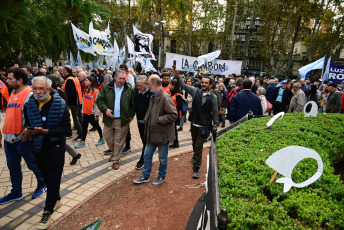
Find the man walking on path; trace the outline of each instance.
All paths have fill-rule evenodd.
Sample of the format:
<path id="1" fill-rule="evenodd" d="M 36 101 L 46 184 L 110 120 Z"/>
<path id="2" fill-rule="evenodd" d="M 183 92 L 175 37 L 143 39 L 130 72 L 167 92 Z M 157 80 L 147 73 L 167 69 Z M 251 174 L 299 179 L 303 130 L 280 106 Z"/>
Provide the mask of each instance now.
<path id="1" fill-rule="evenodd" d="M 215 131 L 218 124 L 218 111 L 217 98 L 214 94 L 209 91 L 210 83 L 211 79 L 208 77 L 202 77 L 201 85 L 201 89 L 196 88 L 192 86 L 186 85 L 179 75 L 179 71 L 175 70 L 175 77 L 180 85 L 186 92 L 192 96 L 193 100 L 192 106 L 192 110 L 189 116 L 189 121 L 192 122 L 191 128 L 192 142 L 193 147 L 194 155 L 192 159 L 193 163 L 193 178 L 199 178 L 199 169 L 201 165 L 203 146 L 204 143 L 210 134 L 213 127 Z"/>
<path id="2" fill-rule="evenodd" d="M 44 76 L 39 76 L 34 78 L 32 83 L 33 94 L 25 105 L 24 110 L 25 121 L 26 127 L 31 127 L 34 129 L 25 128 L 24 132 L 23 141 L 31 137 L 32 139 L 32 146 L 34 157 L 47 185 L 47 193 L 43 215 L 37 226 L 38 229 L 48 229 L 51 224 L 51 216 L 53 212 L 61 206 L 60 187 L 65 157 L 65 151 L 66 135 L 71 133 L 69 112 L 65 102 L 59 95 L 59 93 L 51 88 L 52 84 L 51 80 Z"/>
<path id="3" fill-rule="evenodd" d="M 140 184 L 141 183 L 145 183 L 149 181 L 152 165 L 152 160 L 155 149 L 158 148 L 160 165 L 159 168 L 159 174 L 156 180 L 153 181 L 153 185 L 159 185 L 166 179 L 168 160 L 168 146 L 169 142 L 175 139 L 174 134 L 174 122 L 177 118 L 177 111 L 171 97 L 161 87 L 162 82 L 158 75 L 152 74 L 148 80 L 148 87 L 153 94 L 150 100 L 150 104 L 144 120 L 145 126 L 145 131 L 144 135 L 146 143 L 144 155 L 144 170 L 141 177 L 134 180 L 134 183 Z"/>
<path id="4" fill-rule="evenodd" d="M 129 127 L 130 122 L 135 115 L 135 109 L 134 92 L 130 85 L 126 81 L 126 74 L 123 70 L 116 71 L 115 79 L 109 83 L 103 86 L 97 97 L 96 102 L 100 111 L 102 111 L 104 115 L 103 116 L 104 130 L 103 134 L 108 146 L 112 153 L 112 155 L 109 160 L 113 163 L 113 169 L 117 170 L 119 167 L 119 161 L 121 157 L 123 152 L 122 152 Z"/>
<path id="5" fill-rule="evenodd" d="M 0 204 L 4 204 L 15 200 L 19 200 L 23 198 L 22 191 L 22 183 L 23 177 L 21 167 L 21 158 L 24 158 L 28 168 L 34 172 L 37 180 L 37 187 L 31 198 L 35 199 L 41 195 L 47 190 L 41 173 L 38 168 L 31 150 L 31 141 L 24 142 L 21 140 L 24 133 L 24 127 L 25 121 L 23 109 L 25 104 L 32 94 L 30 88 L 26 86 L 27 80 L 27 76 L 23 70 L 19 68 L 11 68 L 9 70 L 7 82 L 9 87 L 13 89 L 8 103 L 5 120 L 3 128 L 4 140 L 4 145 L 8 168 L 10 172 L 10 176 L 12 185 L 12 190 L 8 195 L 0 199 Z"/>

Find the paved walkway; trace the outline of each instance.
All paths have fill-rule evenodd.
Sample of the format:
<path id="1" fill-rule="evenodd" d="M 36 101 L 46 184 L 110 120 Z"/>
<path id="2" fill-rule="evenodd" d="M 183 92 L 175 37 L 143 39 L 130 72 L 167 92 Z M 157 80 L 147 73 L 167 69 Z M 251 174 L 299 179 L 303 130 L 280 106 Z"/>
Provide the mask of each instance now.
<path id="1" fill-rule="evenodd" d="M 109 156 L 105 156 L 102 152 L 108 148 L 106 144 L 96 147 L 95 144 L 99 139 L 97 131 L 88 133 L 86 141 L 86 147 L 77 150 L 82 156 L 74 166 L 69 165 L 72 158 L 66 153 L 64 170 L 61 185 L 61 194 L 63 206 L 53 213 L 52 218 L 55 221 L 67 213 L 80 203 L 98 191 L 117 179 L 133 171 L 142 151 L 142 145 L 137 126 L 136 120 L 133 120 L 130 126 L 131 134 L 131 152 L 123 155 L 120 162 L 120 166 L 119 170 L 112 170 L 112 164 L 108 162 Z M 34 229 L 41 217 L 45 199 L 45 194 L 41 197 L 33 200 L 31 196 L 36 187 L 37 182 L 33 173 L 27 167 L 24 160 L 22 161 L 23 179 L 22 187 L 24 198 L 21 200 L 0 206 L 0 229 Z M 0 197 L 2 197 L 10 192 L 11 186 L 9 171 L 6 164 L 6 159 L 3 148 L 0 151 Z M 173 156 L 188 151 L 192 151 L 191 136 L 189 129 L 190 122 L 184 123 L 184 131 L 178 132 L 180 148 L 169 149 L 169 156 Z M 72 140 L 67 140 L 69 144 L 73 145 Z M 209 140 L 204 146 L 210 146 Z M 157 160 L 157 154 L 155 154 L 153 160 Z M 190 168 L 190 176 L 193 174 Z M 76 135 L 74 130 L 74 137 Z"/>

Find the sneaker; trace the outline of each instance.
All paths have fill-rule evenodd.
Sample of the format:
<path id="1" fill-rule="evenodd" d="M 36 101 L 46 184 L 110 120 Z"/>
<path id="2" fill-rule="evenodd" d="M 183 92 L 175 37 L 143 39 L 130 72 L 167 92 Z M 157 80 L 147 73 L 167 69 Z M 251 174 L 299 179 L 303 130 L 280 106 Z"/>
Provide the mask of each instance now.
<path id="1" fill-rule="evenodd" d="M 62 204 L 61 200 L 57 200 L 53 210 L 55 211 L 61 207 L 62 205 Z"/>
<path id="2" fill-rule="evenodd" d="M 78 155 L 74 157 L 73 158 L 71 162 L 70 161 L 70 165 L 74 165 L 77 161 L 77 160 L 81 158 L 81 154 L 79 152 Z"/>
<path id="3" fill-rule="evenodd" d="M 193 173 L 192 177 L 195 178 L 199 178 L 199 170 L 198 169 L 194 169 L 193 172 Z"/>
<path id="4" fill-rule="evenodd" d="M 0 199 L 0 204 L 5 204 L 9 202 L 19 200 L 23 198 L 23 197 L 22 193 L 21 193 L 17 195 L 12 195 L 11 193 L 6 196 Z"/>
<path id="5" fill-rule="evenodd" d="M 75 148 L 79 148 L 86 147 L 86 146 L 85 142 L 81 142 L 81 140 L 78 144 L 74 145 Z"/>
<path id="6" fill-rule="evenodd" d="M 41 187 L 37 187 L 32 196 L 32 199 L 35 199 L 43 195 L 44 192 L 46 192 L 47 188 L 45 185 Z"/>
<path id="7" fill-rule="evenodd" d="M 81 141 L 81 136 L 77 136 L 74 140 L 73 138 L 73 142 Z"/>
<path id="8" fill-rule="evenodd" d="M 131 151 L 131 147 L 130 146 L 126 146 L 123 150 L 123 153 L 127 153 Z"/>
<path id="9" fill-rule="evenodd" d="M 183 131 L 183 128 L 181 127 L 176 130 L 178 131 Z"/>
<path id="10" fill-rule="evenodd" d="M 144 162 L 140 163 L 142 162 L 138 162 L 135 168 L 137 170 L 139 170 L 143 168 L 144 166 Z"/>
<path id="11" fill-rule="evenodd" d="M 95 127 L 91 127 L 93 128 L 89 129 L 90 132 L 95 131 L 96 131 L 96 128 Z"/>
<path id="12" fill-rule="evenodd" d="M 99 139 L 99 141 L 94 145 L 97 146 L 101 145 L 105 143 L 105 140 L 103 139 Z"/>
<path id="13" fill-rule="evenodd" d="M 112 153 L 113 152 L 109 149 L 104 151 L 103 150 L 104 155 L 111 155 Z"/>
<path id="14" fill-rule="evenodd" d="M 38 228 L 36 229 L 48 229 L 50 227 L 51 223 L 51 217 L 52 213 L 48 211 L 44 211 L 43 214 L 43 215 L 40 221 L 36 227 Z"/>
<path id="15" fill-rule="evenodd" d="M 133 180 L 133 182 L 137 184 L 146 183 L 149 181 L 149 178 L 146 178 L 142 176 L 141 177 Z"/>
<path id="16" fill-rule="evenodd" d="M 155 185 L 160 185 L 164 180 L 165 182 L 166 177 L 162 177 L 158 176 L 157 179 L 154 180 L 152 184 Z"/>
<path id="17" fill-rule="evenodd" d="M 221 127 L 224 128 L 225 126 L 225 124 L 222 124 Z"/>

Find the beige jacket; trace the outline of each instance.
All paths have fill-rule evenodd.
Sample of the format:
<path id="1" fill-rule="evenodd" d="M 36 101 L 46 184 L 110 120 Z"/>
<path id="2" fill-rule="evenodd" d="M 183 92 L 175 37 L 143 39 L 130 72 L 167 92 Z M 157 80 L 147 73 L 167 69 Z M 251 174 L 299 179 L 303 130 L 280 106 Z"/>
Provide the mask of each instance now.
<path id="1" fill-rule="evenodd" d="M 161 89 L 156 98 L 152 96 L 150 100 L 150 104 L 148 110 L 144 119 L 145 127 L 145 139 L 146 143 L 150 143 L 156 145 L 167 144 L 175 139 L 175 130 L 174 123 L 177 118 L 177 110 L 170 95 L 168 95 L 165 91 Z"/>
<path id="2" fill-rule="evenodd" d="M 296 91 L 291 99 L 289 109 L 290 112 L 302 112 L 303 110 L 303 108 L 306 102 L 305 99 L 305 95 L 303 91 L 303 90 L 300 89 Z"/>

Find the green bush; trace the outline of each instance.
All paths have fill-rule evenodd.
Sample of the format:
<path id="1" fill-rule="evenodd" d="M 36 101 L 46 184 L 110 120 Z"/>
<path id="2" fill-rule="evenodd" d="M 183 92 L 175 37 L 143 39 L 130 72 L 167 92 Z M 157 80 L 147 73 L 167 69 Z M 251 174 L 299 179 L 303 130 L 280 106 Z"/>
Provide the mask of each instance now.
<path id="1" fill-rule="evenodd" d="M 344 116 L 340 114 L 320 114 L 315 118 L 305 118 L 303 113 L 297 114 L 286 114 L 282 120 L 277 120 L 270 128 L 265 128 L 269 118 L 252 119 L 226 134 L 217 140 L 221 208 L 226 208 L 231 220 L 227 229 L 344 229 L 344 187 L 338 175 L 334 175 L 333 164 L 337 162 L 344 156 Z M 304 188 L 292 188 L 289 192 L 283 193 L 283 184 L 274 182 L 270 185 L 269 181 L 275 171 L 264 162 L 275 152 L 290 145 L 299 145 L 315 150 L 322 158 L 324 165 L 324 171 L 319 180 Z M 292 175 L 294 182 L 299 183 L 311 177 L 316 171 L 318 167 L 315 160 L 307 159 L 300 162 L 293 170 Z M 277 179 L 284 176 L 278 174 Z"/>

